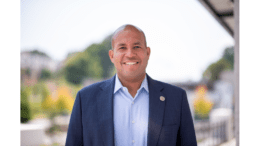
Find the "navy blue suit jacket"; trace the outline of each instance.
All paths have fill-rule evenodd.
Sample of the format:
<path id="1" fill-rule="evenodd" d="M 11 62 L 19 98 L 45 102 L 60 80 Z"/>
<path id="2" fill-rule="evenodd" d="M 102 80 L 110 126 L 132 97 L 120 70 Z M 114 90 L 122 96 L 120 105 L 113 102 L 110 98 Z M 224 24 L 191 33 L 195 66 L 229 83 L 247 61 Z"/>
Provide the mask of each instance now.
<path id="1" fill-rule="evenodd" d="M 154 80 L 147 76 L 149 91 L 149 112 L 148 135 L 148 146 L 197 146 L 194 127 L 185 91 L 178 87 Z M 80 90 L 77 94 L 71 116 L 66 141 L 66 146 L 114 146 L 114 134 L 113 111 L 113 94 L 115 82 L 115 76 L 108 80 L 93 84 Z M 165 101 L 160 101 L 160 96 L 165 96 Z"/>

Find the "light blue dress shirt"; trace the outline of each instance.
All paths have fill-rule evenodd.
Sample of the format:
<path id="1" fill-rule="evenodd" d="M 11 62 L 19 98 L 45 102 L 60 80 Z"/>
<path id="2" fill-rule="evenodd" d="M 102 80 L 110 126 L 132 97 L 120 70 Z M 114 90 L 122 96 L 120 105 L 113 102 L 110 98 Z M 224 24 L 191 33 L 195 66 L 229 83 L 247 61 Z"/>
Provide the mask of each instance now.
<path id="1" fill-rule="evenodd" d="M 122 85 L 116 73 L 115 87 L 114 90 L 114 101 L 113 105 L 114 109 L 113 111 L 114 115 L 114 130 L 115 145 L 118 146 L 147 146 L 148 123 L 149 105 L 149 91 L 148 87 L 147 76 L 146 75 L 144 79 L 134 98 L 131 95 L 126 87 L 122 86 Z"/>

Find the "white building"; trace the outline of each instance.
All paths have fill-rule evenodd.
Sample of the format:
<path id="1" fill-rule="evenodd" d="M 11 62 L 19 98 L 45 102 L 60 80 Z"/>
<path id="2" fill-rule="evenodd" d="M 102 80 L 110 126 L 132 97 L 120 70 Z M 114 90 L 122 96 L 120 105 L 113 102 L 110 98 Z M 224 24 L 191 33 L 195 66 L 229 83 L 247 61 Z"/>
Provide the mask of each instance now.
<path id="1" fill-rule="evenodd" d="M 25 69 L 29 68 L 30 70 L 39 72 L 40 71 L 45 68 L 46 69 L 50 70 L 52 72 L 56 71 L 58 63 L 58 62 L 53 60 L 47 56 L 30 52 L 28 51 L 24 51 L 26 52 L 21 52 L 21 60 L 20 64 L 21 69 Z"/>

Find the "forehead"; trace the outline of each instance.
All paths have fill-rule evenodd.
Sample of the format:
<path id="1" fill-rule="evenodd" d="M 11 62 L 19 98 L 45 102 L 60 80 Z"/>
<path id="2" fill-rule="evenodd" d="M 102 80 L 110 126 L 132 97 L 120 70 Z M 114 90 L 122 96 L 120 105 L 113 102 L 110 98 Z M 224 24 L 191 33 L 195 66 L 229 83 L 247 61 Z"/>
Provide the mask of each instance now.
<path id="1" fill-rule="evenodd" d="M 119 31 L 114 35 L 113 40 L 115 45 L 119 43 L 121 44 L 124 43 L 144 43 L 145 39 L 143 33 L 135 29 L 126 29 Z"/>

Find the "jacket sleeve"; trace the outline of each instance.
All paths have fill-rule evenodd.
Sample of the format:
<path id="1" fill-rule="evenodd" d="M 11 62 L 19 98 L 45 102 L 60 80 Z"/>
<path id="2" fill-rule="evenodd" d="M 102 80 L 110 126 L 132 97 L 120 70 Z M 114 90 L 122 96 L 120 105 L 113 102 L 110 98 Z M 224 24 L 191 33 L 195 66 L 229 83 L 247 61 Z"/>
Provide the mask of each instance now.
<path id="1" fill-rule="evenodd" d="M 65 146 L 82 146 L 83 144 L 82 120 L 81 101 L 80 92 L 78 92 L 74 103 L 73 109 L 71 115 L 70 121 L 67 134 L 66 142 Z"/>
<path id="2" fill-rule="evenodd" d="M 186 92 L 184 91 L 183 91 L 182 95 L 181 118 L 180 116 L 181 120 L 180 125 L 178 133 L 177 142 L 177 146 L 197 146 L 197 144 L 194 127 L 193 121 L 190 110 L 187 98 Z"/>

